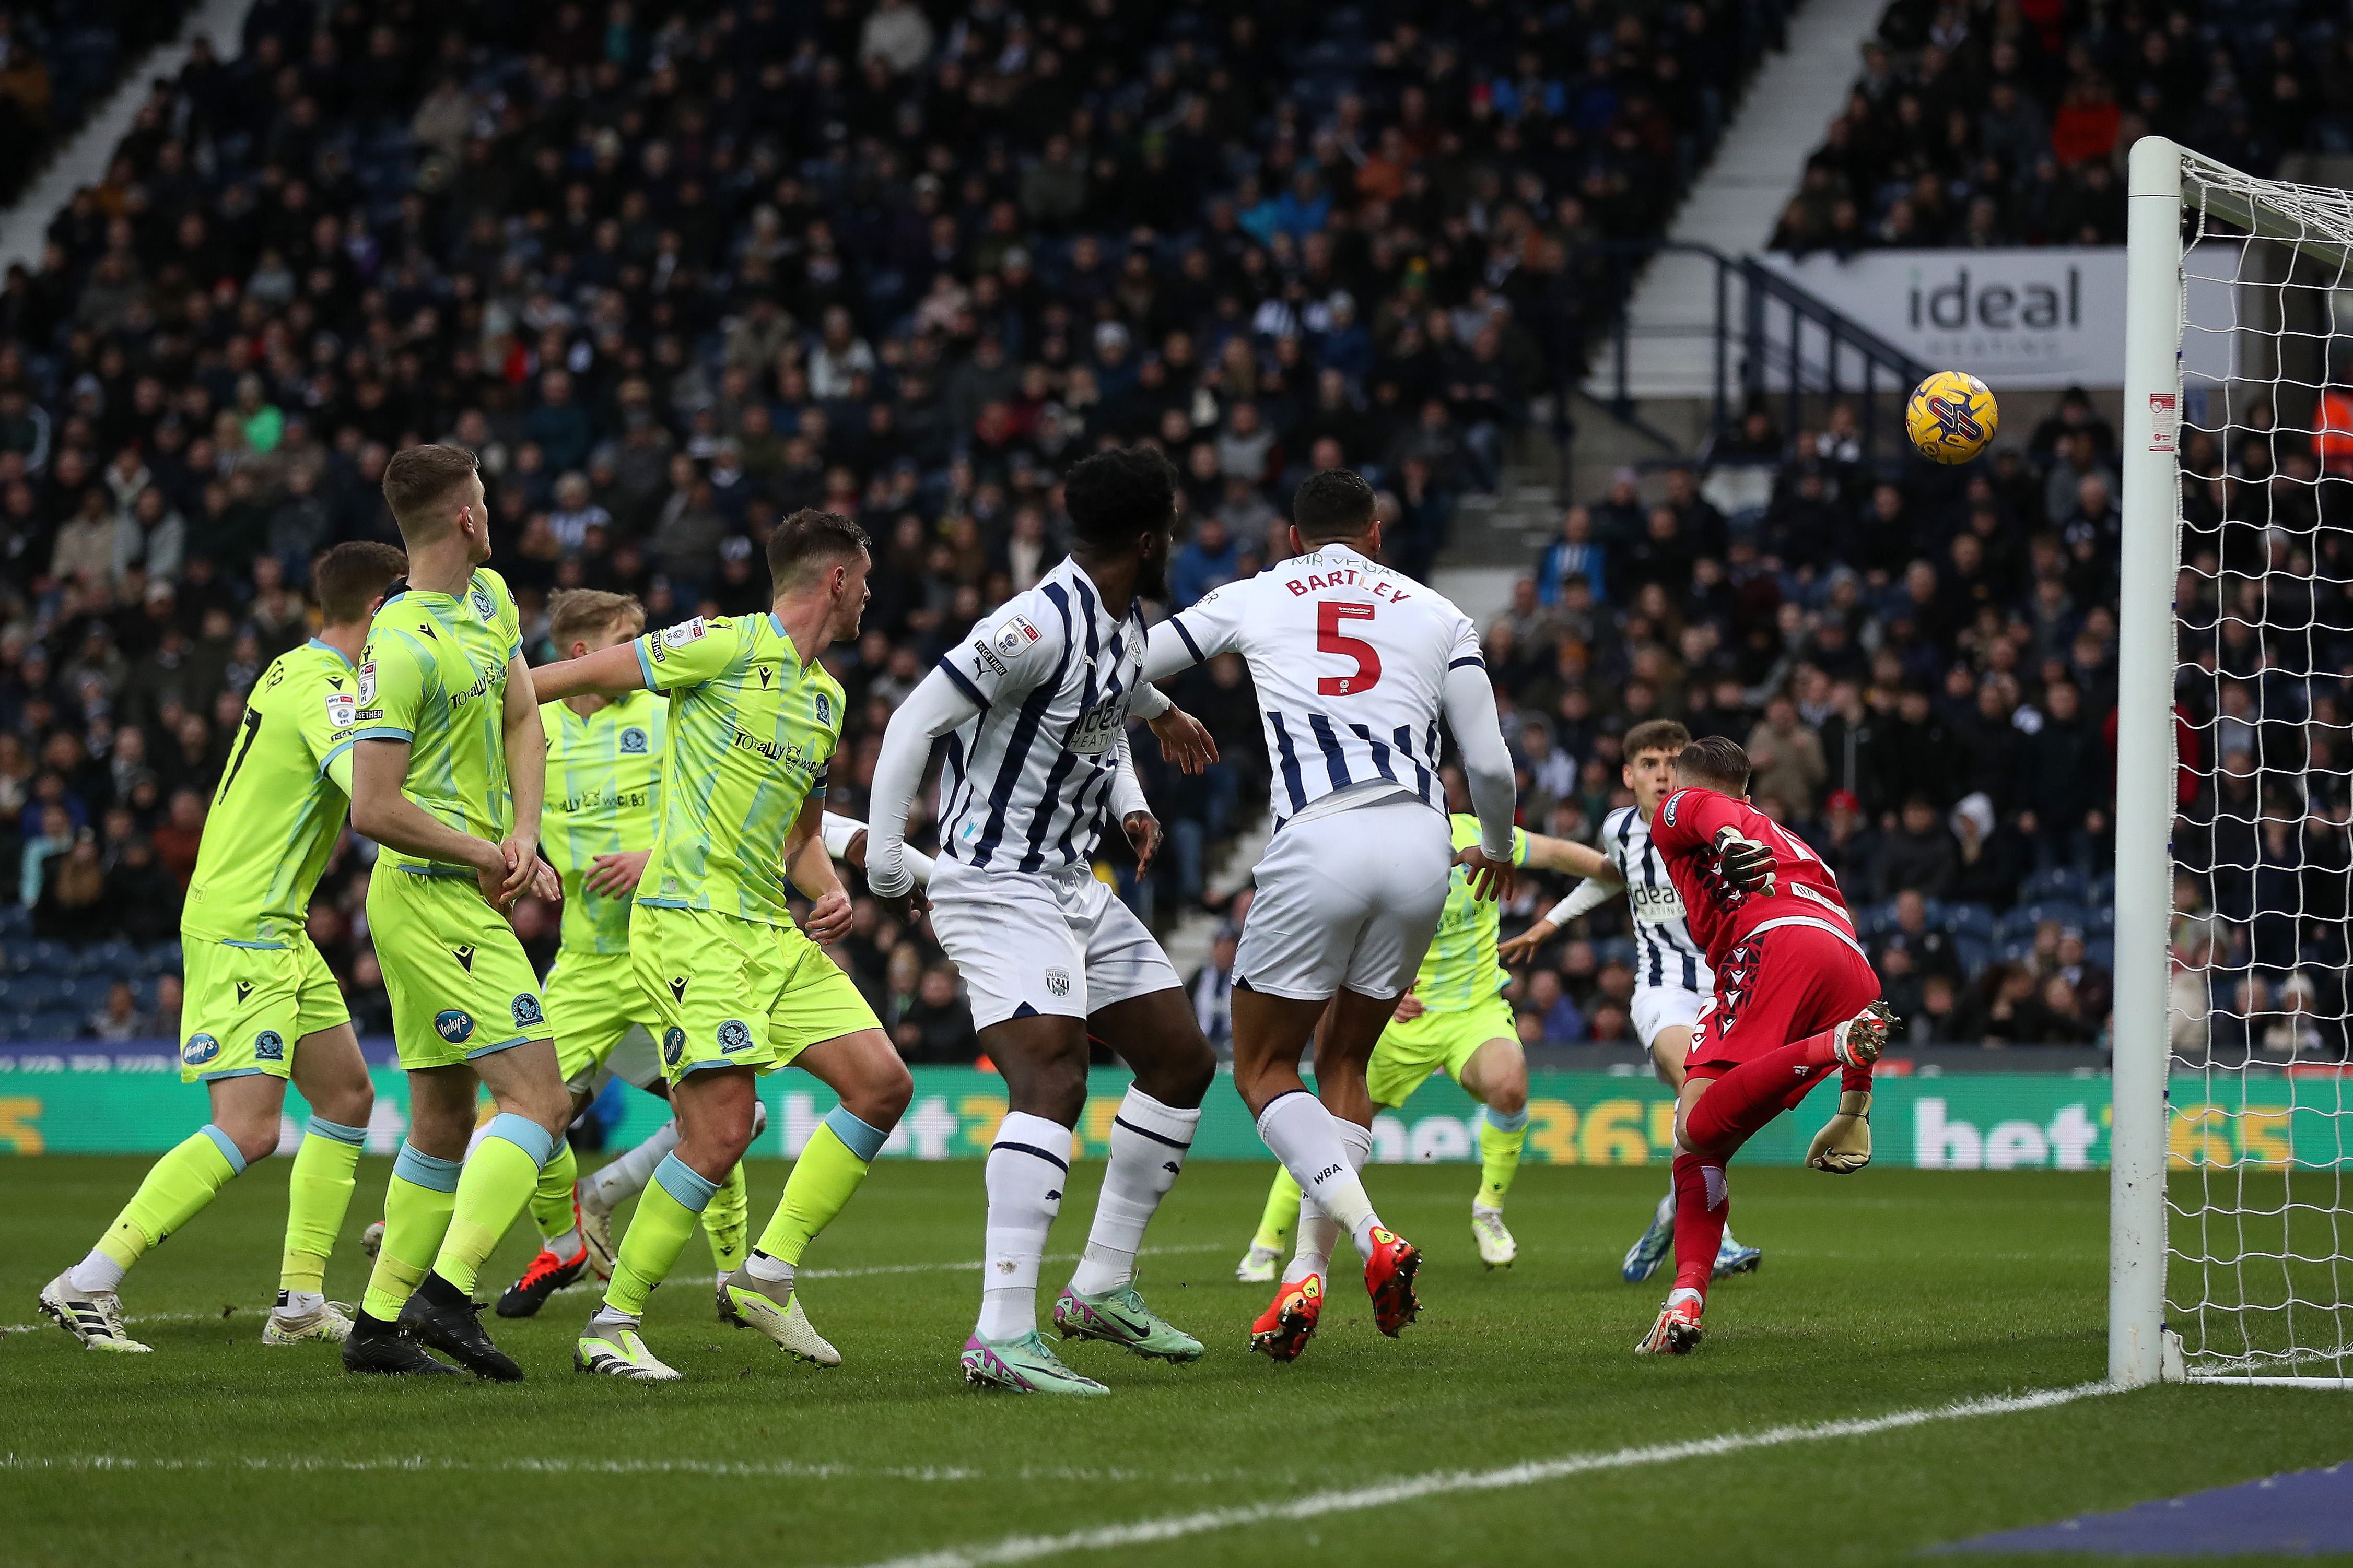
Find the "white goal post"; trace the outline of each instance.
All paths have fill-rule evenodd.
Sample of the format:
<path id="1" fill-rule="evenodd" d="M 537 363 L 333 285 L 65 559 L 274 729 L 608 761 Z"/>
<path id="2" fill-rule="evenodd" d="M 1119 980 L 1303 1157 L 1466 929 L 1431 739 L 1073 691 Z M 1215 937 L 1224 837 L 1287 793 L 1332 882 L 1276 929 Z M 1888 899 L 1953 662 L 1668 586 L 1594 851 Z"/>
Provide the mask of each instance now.
<path id="1" fill-rule="evenodd" d="M 2122 482 L 2109 1339 L 2109 1376 L 2125 1386 L 2166 1380 L 2353 1389 L 2353 1068 L 2346 1060 L 2347 965 L 2341 935 L 2348 906 L 2307 907 L 2312 850 L 2341 838 L 2347 758 L 2341 746 L 2322 763 L 2314 691 L 2340 674 L 2278 655 L 2279 641 L 2321 647 L 2315 596 L 2344 599 L 2347 512 L 2316 465 L 2313 416 L 2353 347 L 2353 194 L 2251 177 L 2155 136 L 2131 148 Z M 2260 492 L 2215 474 L 2245 451 Z M 2200 816 L 2177 795 L 2184 765 L 2200 773 Z"/>

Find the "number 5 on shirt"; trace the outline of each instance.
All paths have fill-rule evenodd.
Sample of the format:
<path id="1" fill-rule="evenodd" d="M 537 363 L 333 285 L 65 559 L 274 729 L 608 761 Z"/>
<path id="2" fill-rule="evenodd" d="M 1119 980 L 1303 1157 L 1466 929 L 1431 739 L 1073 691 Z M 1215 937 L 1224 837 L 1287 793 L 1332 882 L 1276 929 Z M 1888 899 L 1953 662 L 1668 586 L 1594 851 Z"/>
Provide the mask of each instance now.
<path id="1" fill-rule="evenodd" d="M 1340 627 L 1344 621 L 1374 619 L 1377 607 L 1371 604 L 1324 600 L 1318 605 L 1317 646 L 1318 652 L 1354 659 L 1357 668 L 1350 675 L 1321 677 L 1316 686 L 1319 695 L 1351 695 L 1369 690 L 1379 681 L 1382 667 L 1377 650 L 1361 639 L 1342 635 Z"/>

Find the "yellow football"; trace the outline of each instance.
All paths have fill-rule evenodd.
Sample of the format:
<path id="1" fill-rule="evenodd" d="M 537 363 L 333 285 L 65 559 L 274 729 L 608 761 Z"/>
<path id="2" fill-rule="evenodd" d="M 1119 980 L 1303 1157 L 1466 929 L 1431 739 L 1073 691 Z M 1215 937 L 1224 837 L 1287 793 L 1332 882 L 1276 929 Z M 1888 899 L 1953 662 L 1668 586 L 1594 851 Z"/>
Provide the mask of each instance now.
<path id="1" fill-rule="evenodd" d="M 1957 371 L 1942 371 L 1927 376 L 1912 394 L 1905 412 L 1907 433 L 1919 452 L 1933 461 L 1947 465 L 1965 463 L 1979 455 L 1994 437 L 1999 426 L 1999 409 L 1992 392 L 1977 377 Z"/>

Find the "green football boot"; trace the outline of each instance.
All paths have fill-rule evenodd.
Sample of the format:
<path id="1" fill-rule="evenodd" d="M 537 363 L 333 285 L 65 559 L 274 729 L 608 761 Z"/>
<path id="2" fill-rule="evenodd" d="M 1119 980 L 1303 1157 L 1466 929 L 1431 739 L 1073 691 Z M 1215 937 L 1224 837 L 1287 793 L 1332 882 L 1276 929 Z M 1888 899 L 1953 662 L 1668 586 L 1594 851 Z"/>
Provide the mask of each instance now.
<path id="1" fill-rule="evenodd" d="M 960 1360 L 965 1381 L 976 1386 L 1016 1392 L 1078 1395 L 1102 1395 L 1111 1392 L 1105 1385 L 1069 1370 L 1034 1329 L 1017 1338 L 1000 1341 L 985 1340 L 976 1335 L 968 1338 Z"/>
<path id="2" fill-rule="evenodd" d="M 1173 1363 L 1197 1361 L 1205 1352 L 1201 1342 L 1180 1331 L 1152 1311 L 1132 1284 L 1094 1297 L 1066 1289 L 1056 1303 L 1052 1321 L 1065 1341 L 1074 1337 L 1097 1340 L 1125 1347 L 1141 1357 L 1164 1359 Z"/>
<path id="3" fill-rule="evenodd" d="M 646 1346 L 634 1326 L 592 1322 L 575 1344 L 575 1364 L 577 1371 L 636 1381 L 677 1381 L 684 1375 L 660 1361 Z"/>

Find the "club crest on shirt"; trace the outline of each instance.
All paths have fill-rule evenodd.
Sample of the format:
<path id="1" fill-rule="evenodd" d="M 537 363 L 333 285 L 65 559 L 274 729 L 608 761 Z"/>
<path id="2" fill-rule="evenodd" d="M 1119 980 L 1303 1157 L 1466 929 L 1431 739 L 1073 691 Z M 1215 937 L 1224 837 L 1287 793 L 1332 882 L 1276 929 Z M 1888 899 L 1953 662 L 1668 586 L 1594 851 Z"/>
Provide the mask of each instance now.
<path id="1" fill-rule="evenodd" d="M 814 704 L 816 720 L 820 726 L 830 727 L 832 721 L 829 695 L 823 691 L 819 691 L 814 694 Z"/>
<path id="2" fill-rule="evenodd" d="M 722 1022 L 715 1034 L 723 1053 L 731 1054 L 749 1047 L 752 1043 L 752 1037 L 747 1026 L 740 1020 L 729 1019 Z"/>
<path id="3" fill-rule="evenodd" d="M 543 1022 L 543 1013 L 540 999 L 534 994 L 525 993 L 514 996 L 510 1006 L 514 1023 L 519 1026 L 530 1026 Z"/>
<path id="4" fill-rule="evenodd" d="M 348 728 L 355 721 L 358 705 L 353 695 L 337 692 L 329 694 L 325 699 L 326 714 L 332 728 Z"/>
<path id="5" fill-rule="evenodd" d="M 1044 973 L 1045 984 L 1050 994 L 1058 999 L 1066 998 L 1070 994 L 1071 986 L 1071 976 L 1067 970 L 1059 967 L 1047 969 Z"/>
<path id="6" fill-rule="evenodd" d="M 1016 613 L 1001 626 L 995 636 L 995 647 L 1006 658 L 1017 657 L 1028 645 L 1041 641 L 1041 633 L 1026 616 Z"/>
<path id="7" fill-rule="evenodd" d="M 471 591 L 470 597 L 473 607 L 483 621 L 488 622 L 494 620 L 496 609 L 493 600 L 484 588 L 478 584 Z"/>
<path id="8" fill-rule="evenodd" d="M 376 668 L 375 660 L 371 659 L 359 666 L 356 701 L 359 706 L 365 707 L 373 702 L 376 690 Z"/>
<path id="9" fill-rule="evenodd" d="M 642 755 L 648 752 L 649 739 L 647 731 L 641 728 L 631 726 L 622 730 L 619 739 L 619 751 L 625 754 Z"/>
<path id="10" fill-rule="evenodd" d="M 280 1031 L 266 1029 L 259 1032 L 257 1037 L 255 1053 L 257 1060 L 269 1062 L 282 1062 L 284 1058 L 284 1042 Z"/>

